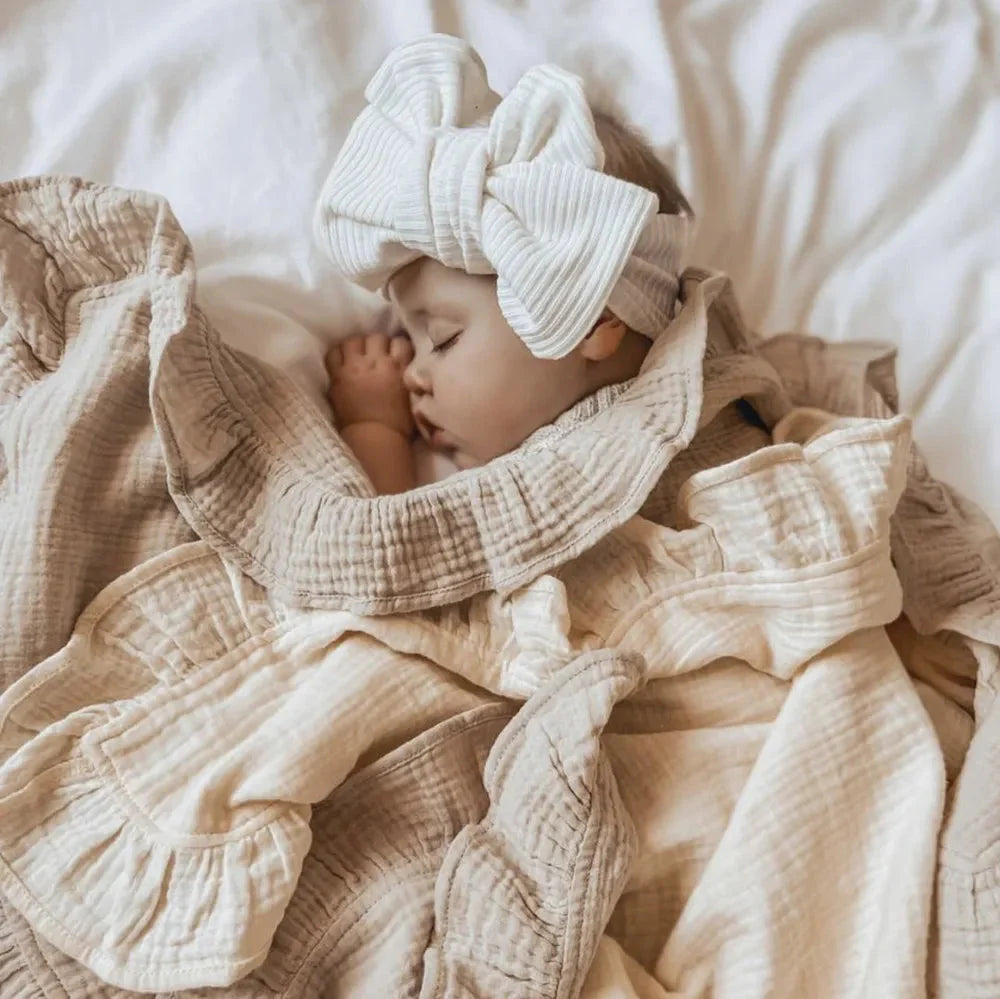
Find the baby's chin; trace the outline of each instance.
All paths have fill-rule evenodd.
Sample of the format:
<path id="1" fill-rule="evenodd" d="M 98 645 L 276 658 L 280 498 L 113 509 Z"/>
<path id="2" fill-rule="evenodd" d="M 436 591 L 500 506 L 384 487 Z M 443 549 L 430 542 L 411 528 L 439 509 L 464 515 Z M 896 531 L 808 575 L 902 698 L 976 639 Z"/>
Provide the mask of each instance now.
<path id="1" fill-rule="evenodd" d="M 429 452 L 441 456 L 461 469 L 480 467 L 497 457 L 516 449 L 520 442 L 507 446 L 498 446 L 496 442 L 492 443 L 473 441 L 440 427 L 414 409 L 414 422 L 418 438 Z"/>
<path id="2" fill-rule="evenodd" d="M 464 450 L 460 447 L 441 445 L 437 445 L 424 438 L 426 444 L 429 451 L 446 459 L 461 470 L 483 466 L 485 461 Z"/>
<path id="3" fill-rule="evenodd" d="M 454 450 L 449 456 L 450 460 L 455 464 L 458 469 L 463 470 L 479 467 L 487 463 L 486 462 L 459 450 Z"/>

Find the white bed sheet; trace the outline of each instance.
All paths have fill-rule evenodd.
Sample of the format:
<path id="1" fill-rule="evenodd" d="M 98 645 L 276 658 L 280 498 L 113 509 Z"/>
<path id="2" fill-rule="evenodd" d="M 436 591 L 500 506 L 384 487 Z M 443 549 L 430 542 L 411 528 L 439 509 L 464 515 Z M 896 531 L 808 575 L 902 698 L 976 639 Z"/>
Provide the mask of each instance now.
<path id="1" fill-rule="evenodd" d="M 0 0 L 0 177 L 56 171 L 164 193 L 192 239 L 200 269 L 200 300 L 227 339 L 282 366 L 322 398 L 322 343 L 377 321 L 377 305 L 337 281 L 310 241 L 310 221 L 315 195 L 361 101 L 364 84 L 391 46 L 437 29 L 466 36 L 483 54 L 495 88 L 504 91 L 531 63 L 552 59 L 584 75 L 594 93 L 624 109 L 672 163 L 700 218 L 691 260 L 731 272 L 750 321 L 765 334 L 795 327 L 834 339 L 885 339 L 899 344 L 902 398 L 934 473 L 966 492 L 1000 522 L 1000 15 L 995 0 L 824 0 L 565 1 L 521 0 L 407 0 L 374 2 L 319 0 Z"/>

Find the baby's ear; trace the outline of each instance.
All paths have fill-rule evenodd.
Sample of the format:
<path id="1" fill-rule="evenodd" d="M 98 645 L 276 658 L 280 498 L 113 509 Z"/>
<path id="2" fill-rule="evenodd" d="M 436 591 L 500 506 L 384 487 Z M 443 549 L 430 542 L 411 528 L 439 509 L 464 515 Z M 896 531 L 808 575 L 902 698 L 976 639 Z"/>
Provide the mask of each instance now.
<path id="1" fill-rule="evenodd" d="M 628 328 L 624 322 L 609 312 L 605 311 L 580 346 L 580 351 L 583 357 L 591 361 L 602 361 L 612 356 L 618 349 L 626 333 Z"/>

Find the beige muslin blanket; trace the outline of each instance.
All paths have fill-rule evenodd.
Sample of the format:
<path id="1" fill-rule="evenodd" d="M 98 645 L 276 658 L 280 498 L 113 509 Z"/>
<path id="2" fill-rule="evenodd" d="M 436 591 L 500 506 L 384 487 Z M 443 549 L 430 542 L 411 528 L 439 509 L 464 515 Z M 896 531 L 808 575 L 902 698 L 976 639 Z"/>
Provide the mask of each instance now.
<path id="1" fill-rule="evenodd" d="M 60 178 L 0 186 L 0 569 L 0 875 L 2 996 L 119 996 L 129 991 L 237 996 L 813 996 L 995 996 L 1000 989 L 998 877 L 1000 712 L 995 703 L 1000 635 L 1000 542 L 978 511 L 929 476 L 895 407 L 891 357 L 874 346 L 832 346 L 796 335 L 758 343 L 745 331 L 725 276 L 689 270 L 679 311 L 634 382 L 597 393 L 498 462 L 398 497 L 376 497 L 331 427 L 282 375 L 222 345 L 194 304 L 190 247 L 162 199 Z M 749 399 L 772 433 L 748 423 L 737 400 Z"/>

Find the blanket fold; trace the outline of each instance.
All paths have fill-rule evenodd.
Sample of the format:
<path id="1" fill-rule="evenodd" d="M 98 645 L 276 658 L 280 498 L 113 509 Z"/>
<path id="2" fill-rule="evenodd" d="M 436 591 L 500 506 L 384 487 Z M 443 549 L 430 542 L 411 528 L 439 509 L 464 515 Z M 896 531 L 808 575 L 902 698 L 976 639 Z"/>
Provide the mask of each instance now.
<path id="1" fill-rule="evenodd" d="M 462 616 L 409 614 L 370 618 L 343 612 L 287 611 L 247 578 L 231 571 L 203 542 L 179 548 L 145 564 L 112 585 L 85 612 L 69 645 L 0 697 L 0 744 L 19 747 L 0 774 L 0 869 L 0 882 L 35 925 L 110 981 L 133 988 L 229 984 L 260 963 L 295 888 L 309 844 L 309 807 L 334 791 L 372 743 L 430 716 L 469 709 L 476 702 L 445 682 L 434 663 L 481 687 L 518 672 L 533 698 L 574 670 L 574 632 L 581 652 L 622 649 L 639 659 L 639 677 L 677 675 L 734 655 L 787 681 L 810 659 L 854 631 L 891 622 L 901 602 L 887 547 L 889 516 L 901 487 L 909 437 L 905 420 L 853 422 L 808 445 L 779 445 L 691 477 L 679 502 L 692 527 L 679 531 L 635 519 L 567 567 L 560 582 L 545 576 L 501 604 L 493 593 L 470 598 Z M 551 801 L 543 778 L 558 726 L 573 719 L 573 696 L 567 690 L 553 703 L 548 740 L 505 750 L 506 768 L 532 776 L 542 800 L 499 811 L 505 844 L 537 841 L 517 828 L 517 819 L 544 815 L 551 835 L 573 857 L 575 797 Z M 499 848 L 459 852 L 484 919 L 483 891 Z M 629 817 L 600 814 L 595 829 L 615 842 L 620 883 L 629 867 L 621 827 Z M 599 903 L 584 893 L 573 902 L 580 915 L 598 905 L 604 925 L 621 886 Z M 746 530 L 730 530 L 726 511 L 739 507 L 757 514 Z M 436 966 L 426 980 L 443 996 L 450 975 Z M 553 615 L 552 585 L 565 593 L 566 616 Z M 589 958 L 561 967 L 556 981 L 574 981 L 571 968 L 589 966 Z M 438 904 L 441 934 L 457 915 Z M 393 675 L 392 697 L 370 698 Z M 586 890 L 603 898 L 595 867 Z M 496 650 L 500 663 L 481 666 L 484 650 Z M 502 793 L 488 774 L 492 800 Z M 51 857 L 63 857 L 55 881 Z M 537 956 L 538 943 L 519 945 Z"/>
<path id="2" fill-rule="evenodd" d="M 941 997 L 991 997 L 1000 987 L 1000 900 L 994 887 L 1000 883 L 1000 784 L 995 779 L 1000 742 L 1000 537 L 981 510 L 932 476 L 915 446 L 909 454 L 906 486 L 892 520 L 892 553 L 903 584 L 904 616 L 889 632 L 907 663 L 912 664 L 916 683 L 949 756 L 955 781 L 941 835 L 937 885 L 936 935 L 929 954 L 931 985 Z M 888 418 L 896 411 L 898 400 L 891 348 L 873 344 L 827 344 L 817 338 L 786 334 L 761 343 L 760 349 L 782 375 L 793 399 L 835 412 Z M 972 712 L 973 718 L 953 707 L 957 703 Z"/>

